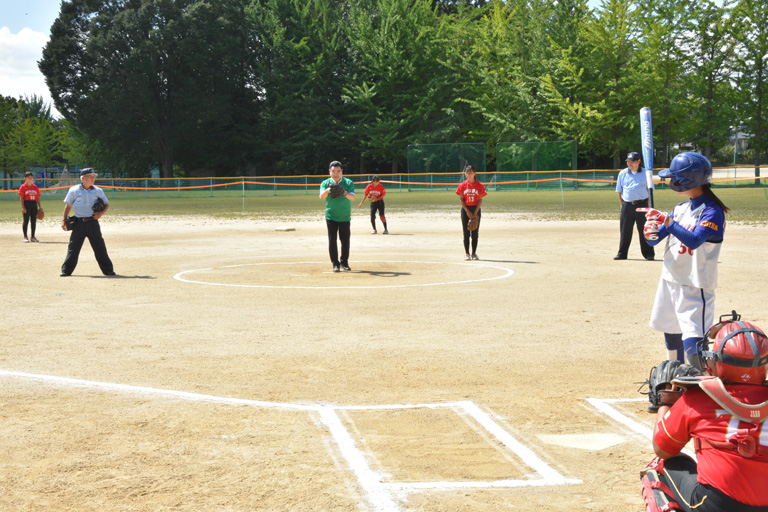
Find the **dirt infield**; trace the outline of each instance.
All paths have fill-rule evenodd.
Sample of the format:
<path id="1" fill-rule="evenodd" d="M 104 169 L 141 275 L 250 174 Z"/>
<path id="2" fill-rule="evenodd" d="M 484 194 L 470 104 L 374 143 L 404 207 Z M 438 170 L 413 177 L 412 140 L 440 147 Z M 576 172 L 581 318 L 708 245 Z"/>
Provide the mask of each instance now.
<path id="1" fill-rule="evenodd" d="M 478 262 L 464 262 L 458 209 L 450 215 L 388 213 L 391 235 L 371 235 L 366 214 L 353 217 L 351 273 L 330 273 L 324 223 L 319 217 L 280 222 L 193 217 L 158 219 L 103 218 L 102 228 L 118 277 L 102 277 L 87 243 L 73 277 L 58 277 L 68 237 L 48 218 L 38 230 L 39 243 L 22 244 L 20 224 L 0 224 L 2 320 L 5 332 L 0 352 L 0 510 L 115 511 L 353 511 L 642 510 L 638 473 L 651 457 L 650 440 L 642 433 L 653 425 L 636 388 L 664 354 L 662 336 L 646 326 L 662 264 L 643 260 L 635 239 L 627 261 L 612 261 L 618 245 L 618 221 L 539 222 L 488 212 L 482 220 Z M 766 227 L 729 225 L 721 255 L 718 314 L 736 309 L 756 325 L 768 326 Z M 595 406 L 594 400 L 633 399 L 607 403 L 613 418 Z"/>

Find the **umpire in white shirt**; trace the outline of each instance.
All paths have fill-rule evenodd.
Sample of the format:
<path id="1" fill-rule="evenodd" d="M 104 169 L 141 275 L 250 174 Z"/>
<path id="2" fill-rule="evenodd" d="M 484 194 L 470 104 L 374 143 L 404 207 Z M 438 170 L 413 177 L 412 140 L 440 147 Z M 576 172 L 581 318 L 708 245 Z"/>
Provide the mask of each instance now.
<path id="1" fill-rule="evenodd" d="M 649 207 L 649 196 L 645 174 L 645 169 L 640 166 L 641 155 L 636 152 L 629 152 L 626 161 L 628 167 L 623 169 L 618 176 L 616 188 L 621 203 L 620 226 L 620 244 L 618 252 L 614 260 L 626 260 L 633 235 L 633 227 L 636 227 L 639 237 L 641 251 L 644 258 L 650 261 L 654 260 L 655 254 L 654 248 L 649 245 L 645 239 L 643 231 L 646 220 L 645 212 L 636 212 L 637 208 Z"/>
<path id="2" fill-rule="evenodd" d="M 84 168 L 81 172 L 81 184 L 70 188 L 64 200 L 66 204 L 63 214 L 62 229 L 67 230 L 67 219 L 71 210 L 75 218 L 74 224 L 71 228 L 71 232 L 66 259 L 62 265 L 60 276 L 65 277 L 71 275 L 77 265 L 80 251 L 85 239 L 88 238 L 101 271 L 106 276 L 116 276 L 100 230 L 99 218 L 109 210 L 108 199 L 102 189 L 94 185 L 97 175 L 92 168 Z M 94 206 L 99 199 L 105 204 L 102 211 L 94 211 Z"/>

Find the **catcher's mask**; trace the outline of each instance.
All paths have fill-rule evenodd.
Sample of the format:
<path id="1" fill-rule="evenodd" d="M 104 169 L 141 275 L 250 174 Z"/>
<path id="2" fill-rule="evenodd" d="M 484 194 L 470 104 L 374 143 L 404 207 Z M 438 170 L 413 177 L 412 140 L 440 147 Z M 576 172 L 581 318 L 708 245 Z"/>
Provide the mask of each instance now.
<path id="1" fill-rule="evenodd" d="M 700 346 L 700 357 L 705 363 L 705 368 L 725 382 L 759 384 L 765 381 L 768 368 L 768 338 L 763 331 L 751 323 L 740 320 L 740 316 L 733 310 L 731 314 L 721 316 L 719 323 L 710 328 Z M 708 341 L 714 336 L 713 350 L 709 350 Z M 723 320 L 729 316 L 731 320 Z"/>

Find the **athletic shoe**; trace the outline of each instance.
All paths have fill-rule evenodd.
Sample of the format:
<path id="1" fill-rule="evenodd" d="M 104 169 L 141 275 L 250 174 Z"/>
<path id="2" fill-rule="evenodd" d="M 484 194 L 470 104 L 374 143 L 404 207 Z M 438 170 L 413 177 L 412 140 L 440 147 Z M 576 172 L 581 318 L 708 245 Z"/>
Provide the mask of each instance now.
<path id="1" fill-rule="evenodd" d="M 626 260 L 627 258 L 627 257 L 620 254 L 618 254 L 612 259 L 617 260 Z"/>
<path id="2" fill-rule="evenodd" d="M 375 229 L 374 228 L 371 232 L 371 234 L 377 234 L 377 230 Z"/>
<path id="3" fill-rule="evenodd" d="M 471 257 L 469 253 L 466 253 L 464 259 L 465 260 L 471 260 Z"/>
<path id="4" fill-rule="evenodd" d="M 60 277 L 67 277 L 72 275 L 69 273 L 61 272 L 60 275 Z"/>
<path id="5" fill-rule="evenodd" d="M 29 240 L 26 236 L 23 241 L 25 242 L 23 243 L 29 243 Z"/>
<path id="6" fill-rule="evenodd" d="M 345 271 L 351 271 L 351 269 L 348 264 L 343 262 L 341 265 L 341 268 Z"/>
<path id="7" fill-rule="evenodd" d="M 107 276 L 114 276 L 117 274 L 113 271 L 109 271 L 111 272 L 104 272 L 104 275 Z"/>
<path id="8" fill-rule="evenodd" d="M 35 237 L 34 236 L 31 238 L 31 242 L 39 242 L 39 240 Z"/>
<path id="9" fill-rule="evenodd" d="M 333 272 L 336 273 L 340 272 L 340 268 L 339 265 L 333 265 Z"/>
<path id="10" fill-rule="evenodd" d="M 471 259 L 474 260 L 479 260 L 478 256 L 474 253 L 471 255 Z"/>
<path id="11" fill-rule="evenodd" d="M 387 229 L 385 229 L 382 234 L 385 234 L 383 235 L 389 234 Z"/>
<path id="12" fill-rule="evenodd" d="M 658 407 L 652 404 L 649 404 L 647 407 L 647 411 L 651 413 L 655 413 L 658 412 Z"/>

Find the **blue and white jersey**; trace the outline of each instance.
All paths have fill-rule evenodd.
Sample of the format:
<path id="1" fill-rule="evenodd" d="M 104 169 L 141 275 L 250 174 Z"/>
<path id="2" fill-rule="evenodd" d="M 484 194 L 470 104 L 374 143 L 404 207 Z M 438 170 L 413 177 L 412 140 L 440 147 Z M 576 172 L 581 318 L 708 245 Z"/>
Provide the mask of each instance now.
<path id="1" fill-rule="evenodd" d="M 93 216 L 93 206 L 99 197 L 107 205 L 109 201 L 102 189 L 94 185 L 86 190 L 82 184 L 70 187 L 64 200 L 64 202 L 72 206 L 71 213 L 77 217 L 89 217 Z"/>
<path id="2" fill-rule="evenodd" d="M 671 215 L 673 222 L 666 228 L 662 227 L 659 232 L 660 239 L 668 235 L 667 243 L 664 251 L 662 279 L 683 285 L 712 290 L 716 288 L 718 275 L 717 264 L 722 244 L 725 227 L 725 215 L 721 207 L 703 195 L 697 198 L 677 205 Z"/>

